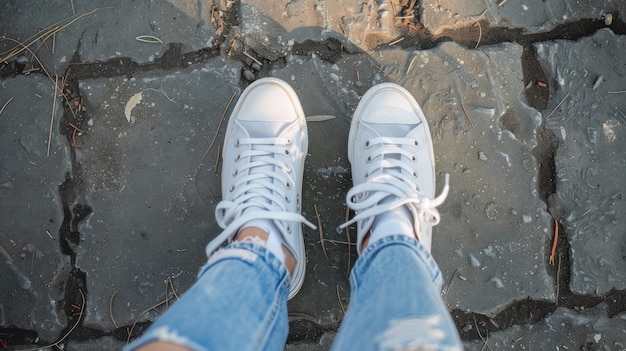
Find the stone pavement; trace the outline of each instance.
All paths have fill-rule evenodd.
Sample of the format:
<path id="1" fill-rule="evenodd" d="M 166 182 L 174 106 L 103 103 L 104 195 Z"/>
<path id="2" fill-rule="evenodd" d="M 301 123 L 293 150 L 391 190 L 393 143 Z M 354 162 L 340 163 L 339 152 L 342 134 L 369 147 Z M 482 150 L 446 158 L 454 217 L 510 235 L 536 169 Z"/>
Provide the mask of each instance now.
<path id="1" fill-rule="evenodd" d="M 499 349 L 626 349 L 626 204 L 621 194 L 626 184 L 626 26 L 624 1 L 524 0 L 476 1 L 377 0 L 358 1 L 290 0 L 49 1 L 44 4 L 6 0 L 0 4 L 0 114 L 0 256 L 0 349 L 42 348 L 53 343 L 68 350 L 118 349 L 138 334 L 192 284 L 200 265 L 205 262 L 204 245 L 220 231 L 212 215 L 220 194 L 218 154 L 231 101 L 254 79 L 273 75 L 290 83 L 298 93 L 309 120 L 309 154 L 305 172 L 303 214 L 314 222 L 318 212 L 323 235 L 306 227 L 307 276 L 300 294 L 290 302 L 289 350 L 328 350 L 350 300 L 347 274 L 355 259 L 355 231 L 337 233 L 335 229 L 346 217 L 345 195 L 352 182 L 345 147 L 351 115 L 363 93 L 374 84 L 393 80 L 411 91 L 424 110 L 432 130 L 440 187 L 445 173 L 450 173 L 451 192 L 441 209 L 442 223 L 434 229 L 433 252 L 445 276 L 443 294 L 468 350 Z M 552 245 L 558 228 L 558 241 L 552 258 Z"/>

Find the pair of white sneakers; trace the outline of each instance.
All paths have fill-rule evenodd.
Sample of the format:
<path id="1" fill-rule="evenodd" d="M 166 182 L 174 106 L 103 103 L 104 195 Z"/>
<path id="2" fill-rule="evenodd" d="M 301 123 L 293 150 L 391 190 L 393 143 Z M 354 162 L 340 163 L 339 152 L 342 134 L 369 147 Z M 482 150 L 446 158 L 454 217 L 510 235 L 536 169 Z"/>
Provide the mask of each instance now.
<path id="1" fill-rule="evenodd" d="M 305 116 L 296 93 L 287 83 L 275 78 L 264 78 L 254 82 L 242 93 L 229 120 L 223 148 L 222 199 L 215 211 L 217 222 L 224 230 L 207 247 L 207 254 L 211 255 L 227 241 L 232 242 L 243 228 L 258 227 L 269 233 L 268 248 L 279 257 L 282 243 L 295 258 L 296 264 L 291 277 L 290 299 L 298 292 L 304 280 L 305 268 L 305 255 L 301 224 L 316 228 L 301 215 L 302 187 L 304 164 L 308 148 L 308 136 Z M 436 207 L 444 201 L 448 191 L 448 176 L 441 194 L 435 198 L 435 176 L 433 147 L 427 122 L 418 104 L 409 92 L 396 84 L 385 83 L 374 86 L 363 96 L 352 119 L 348 145 L 348 157 L 352 166 L 353 188 L 347 193 L 347 204 L 358 214 L 341 228 L 356 222 L 359 254 L 364 238 L 370 233 L 369 243 L 387 235 L 402 234 L 413 236 L 430 252 L 432 227 L 440 221 Z"/>

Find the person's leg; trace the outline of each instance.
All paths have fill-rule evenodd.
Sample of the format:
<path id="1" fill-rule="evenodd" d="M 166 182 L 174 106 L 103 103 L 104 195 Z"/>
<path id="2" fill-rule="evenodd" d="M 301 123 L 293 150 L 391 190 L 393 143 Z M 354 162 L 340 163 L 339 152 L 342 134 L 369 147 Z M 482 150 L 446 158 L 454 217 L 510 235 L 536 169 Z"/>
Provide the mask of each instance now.
<path id="1" fill-rule="evenodd" d="M 404 89 L 394 84 L 379 84 L 368 91 L 357 107 L 351 125 L 348 148 L 348 156 L 351 163 L 354 186 L 347 194 L 347 203 L 358 214 L 341 228 L 357 222 L 357 247 L 360 256 L 351 273 L 351 293 L 350 304 L 333 346 L 333 350 L 462 350 L 457 330 L 441 297 L 441 273 L 430 253 L 432 229 L 440 220 L 436 207 L 444 201 L 448 191 L 448 176 L 442 194 L 435 197 L 434 155 L 429 129 L 425 118 L 415 99 Z"/>
<path id="2" fill-rule="evenodd" d="M 216 206 L 216 220 L 223 230 L 207 247 L 208 263 L 202 268 L 197 282 L 137 340 L 125 350 L 278 350 L 284 348 L 288 326 L 286 302 L 301 288 L 304 277 L 305 259 L 301 223 L 315 227 L 300 215 L 303 171 L 308 142 L 304 114 L 293 89 L 279 79 L 267 78 L 254 82 L 242 94 L 229 120 L 223 148 L 222 193 L 223 200 Z"/>
<path id="3" fill-rule="evenodd" d="M 231 244 L 210 258 L 208 263 L 203 269 L 196 283 L 156 321 L 152 325 L 138 340 L 129 345 L 128 350 L 159 350 L 161 346 L 168 350 L 174 345 L 184 346 L 185 350 L 204 350 L 227 349 L 250 350 L 278 350 L 283 348 L 287 335 L 287 313 L 286 304 L 289 287 L 289 278 L 286 268 L 263 246 L 252 242 L 243 241 Z"/>

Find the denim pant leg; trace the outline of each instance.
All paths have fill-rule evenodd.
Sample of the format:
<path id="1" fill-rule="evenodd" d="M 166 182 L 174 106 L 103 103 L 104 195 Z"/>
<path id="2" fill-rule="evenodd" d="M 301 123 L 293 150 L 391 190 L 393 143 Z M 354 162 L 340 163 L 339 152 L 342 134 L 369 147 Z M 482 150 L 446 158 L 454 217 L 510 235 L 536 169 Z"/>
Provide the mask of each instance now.
<path id="1" fill-rule="evenodd" d="M 249 242 L 235 242 L 213 254 L 200 272 L 197 282 L 163 315 L 137 340 L 124 349 L 133 350 L 152 341 L 166 341 L 181 345 L 193 350 L 280 350 L 284 348 L 288 333 L 287 298 L 289 291 L 289 275 L 283 264 L 263 246 Z"/>
<path id="2" fill-rule="evenodd" d="M 462 346 L 457 330 L 441 297 L 441 273 L 432 256 L 415 240 L 406 236 L 401 235 L 383 238 L 369 245 L 359 258 L 351 273 L 351 295 L 349 308 L 333 345 L 333 350 L 356 350 L 360 351 L 377 350 L 461 350 Z"/>

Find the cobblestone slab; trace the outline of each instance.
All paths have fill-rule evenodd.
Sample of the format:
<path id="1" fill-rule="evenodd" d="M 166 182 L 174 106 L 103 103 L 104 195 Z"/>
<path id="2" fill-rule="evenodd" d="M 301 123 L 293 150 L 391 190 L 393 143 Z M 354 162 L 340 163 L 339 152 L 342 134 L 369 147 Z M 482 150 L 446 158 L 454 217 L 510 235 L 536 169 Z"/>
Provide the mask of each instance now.
<path id="1" fill-rule="evenodd" d="M 566 308 L 558 308 L 542 321 L 532 325 L 514 326 L 504 331 L 487 334 L 484 329 L 482 333 L 491 349 L 498 350 L 624 350 L 626 346 L 626 314 L 622 313 L 611 317 L 607 315 L 607 306 L 602 303 L 592 308 L 576 311 Z M 480 339 L 472 342 L 466 342 L 465 346 L 468 351 L 488 349 Z M 482 326 L 478 325 L 479 331 Z"/>
<path id="2" fill-rule="evenodd" d="M 72 341 L 67 344 L 65 350 L 72 351 L 89 351 L 112 350 L 121 350 L 126 344 L 126 342 L 118 340 L 112 337 L 104 337 L 100 338 L 83 341 Z"/>
<path id="3" fill-rule="evenodd" d="M 47 154 L 47 147 L 53 98 L 53 83 L 43 76 L 21 76 L 0 81 L 0 106 L 13 97 L 0 116 L 0 129 L 3 133 L 0 143 L 0 227 L 1 238 L 0 243 L 4 251 L 0 259 L 0 325 L 41 331 L 40 338 L 54 338 L 66 324 L 65 317 L 59 302 L 63 299 L 64 285 L 71 269 L 69 258 L 60 252 L 57 230 L 63 221 L 63 214 L 58 204 L 59 187 L 69 169 L 68 160 L 65 156 L 63 138 L 54 129 L 49 158 Z M 57 122 L 60 109 L 57 104 Z"/>
<path id="4" fill-rule="evenodd" d="M 447 280 L 452 278 L 447 294 L 447 302 L 451 308 L 477 312 L 493 316 L 512 302 L 527 298 L 545 300 L 554 299 L 553 279 L 546 272 L 548 240 L 552 237 L 552 226 L 545 205 L 537 195 L 537 166 L 531 151 L 536 145 L 535 131 L 540 121 L 539 113 L 524 103 L 521 63 L 521 46 L 514 44 L 504 44 L 479 50 L 470 50 L 453 43 L 444 43 L 432 50 L 410 52 L 398 49 L 382 52 L 376 57 L 387 74 L 410 90 L 422 107 L 429 121 L 435 149 L 437 172 L 450 174 L 451 191 L 446 202 L 440 209 L 442 221 L 433 231 L 433 253 Z M 440 188 L 444 177 L 439 177 Z"/>
<path id="5" fill-rule="evenodd" d="M 548 118 L 548 126 L 560 141 L 555 157 L 557 175 L 556 194 L 551 200 L 551 210 L 564 228 L 570 244 L 571 276 L 570 287 L 573 292 L 583 294 L 603 294 L 612 289 L 626 289 L 626 269 L 624 235 L 626 231 L 626 221 L 623 215 L 626 211 L 626 203 L 623 198 L 625 182 L 623 175 L 626 171 L 626 141 L 624 137 L 626 122 L 626 101 L 623 94 L 611 94 L 625 89 L 624 79 L 626 71 L 622 58 L 626 55 L 626 37 L 614 35 L 610 30 L 602 30 L 593 36 L 574 42 L 559 41 L 537 45 L 538 54 L 553 78 L 551 100 L 546 114 L 554 113 Z"/>
<path id="6" fill-rule="evenodd" d="M 341 42 L 347 50 L 352 51 L 355 46 L 364 50 L 370 50 L 381 44 L 390 42 L 400 36 L 401 32 L 393 13 L 392 1 L 379 1 L 369 0 L 361 2 L 345 2 L 316 0 L 298 1 L 278 0 L 280 1 L 243 0 L 240 4 L 240 16 L 241 26 L 244 31 L 251 46 L 259 51 L 261 46 L 286 49 L 295 42 L 303 42 L 307 40 L 319 41 L 332 38 Z"/>
<path id="7" fill-rule="evenodd" d="M 119 325 L 131 325 L 142 312 L 152 305 L 164 300 L 167 280 L 171 276 L 178 291 L 184 292 L 194 281 L 200 266 L 206 261 L 204 246 L 221 231 L 215 223 L 213 214 L 215 203 L 210 196 L 208 188 L 216 197 L 220 195 L 219 173 L 214 171 L 218 140 L 211 153 L 203 160 L 203 155 L 217 130 L 221 114 L 238 86 L 240 65 L 216 59 L 209 66 L 151 76 L 139 77 L 128 80 L 120 78 L 89 80 L 80 85 L 90 119 L 86 134 L 77 141 L 80 145 L 78 158 L 87 187 L 85 196 L 94 213 L 80 226 L 81 243 L 76 266 L 87 273 L 87 287 L 90 297 L 84 324 L 103 330 L 113 329 L 109 314 L 110 297 L 117 291 L 113 305 L 113 315 Z M 132 95 L 143 91 L 143 100 L 132 109 L 130 124 L 125 117 L 125 107 Z M 144 316 L 149 319 L 156 319 L 156 312 Z M 173 99 L 173 104 L 161 92 Z"/>
<path id="8" fill-rule="evenodd" d="M 3 29 L 1 34 L 19 40 L 24 40 L 37 32 L 36 26 L 43 28 L 65 19 L 61 25 L 76 19 L 68 28 L 57 33 L 54 39 L 54 52 L 51 60 L 55 65 L 70 61 L 76 50 L 82 61 L 90 62 L 105 61 L 118 57 L 127 57 L 135 62 L 142 63 L 151 61 L 163 54 L 170 43 L 182 43 L 182 53 L 193 51 L 212 46 L 216 34 L 211 19 L 212 2 L 206 1 L 193 2 L 180 0 L 154 1 L 93 0 L 88 2 L 74 1 L 52 1 L 39 3 L 36 11 L 18 1 L 3 2 L 0 6 L 0 21 L 10 21 L 12 27 Z M 53 41 L 50 37 L 38 54 L 46 57 L 53 48 Z M 136 40 L 137 36 L 151 36 L 159 39 L 163 43 L 152 43 Z M 77 16 L 95 9 L 101 9 L 78 19 L 72 16 L 71 3 Z M 155 39 L 147 38 L 150 42 Z"/>
<path id="9" fill-rule="evenodd" d="M 623 14 L 626 10 L 626 5 L 623 1 L 613 0 L 599 2 L 591 0 L 576 1 L 554 0 L 533 0 L 525 1 L 511 0 L 489 1 L 444 0 L 442 1 L 424 3 L 421 9 L 422 23 L 435 34 L 439 34 L 444 30 L 456 27 L 473 25 L 477 20 L 485 20 L 493 27 L 505 27 L 519 29 L 527 33 L 533 33 L 549 31 L 558 25 L 584 19 L 606 19 L 608 24 L 619 13 Z M 611 15 L 611 20 L 606 16 Z"/>

